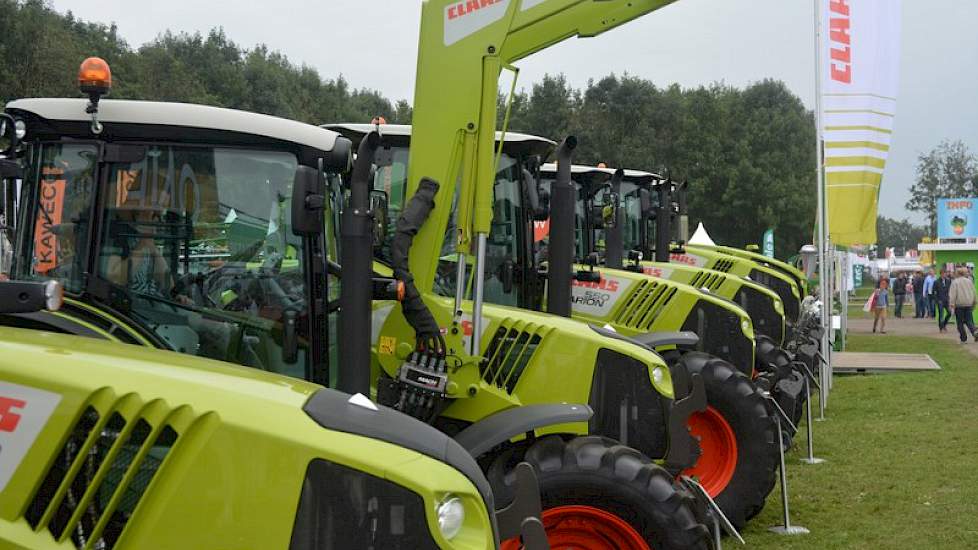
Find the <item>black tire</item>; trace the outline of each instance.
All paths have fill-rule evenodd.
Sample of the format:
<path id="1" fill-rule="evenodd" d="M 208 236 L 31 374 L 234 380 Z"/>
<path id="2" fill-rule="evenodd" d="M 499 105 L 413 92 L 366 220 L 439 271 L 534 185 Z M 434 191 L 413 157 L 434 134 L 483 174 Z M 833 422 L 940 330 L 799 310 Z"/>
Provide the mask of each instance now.
<path id="1" fill-rule="evenodd" d="M 757 336 L 756 341 L 755 354 L 757 367 L 761 375 L 757 385 L 770 393 L 785 412 L 796 427 L 804 414 L 807 397 L 804 391 L 804 374 L 801 369 L 792 366 L 792 358 L 789 353 L 780 347 L 771 339 L 765 336 Z M 785 449 L 790 448 L 792 440 L 795 434 L 787 423 L 782 423 L 782 429 L 783 441 Z M 772 417 L 776 411 L 771 410 Z"/>
<path id="2" fill-rule="evenodd" d="M 487 475 L 497 499 L 497 507 L 503 507 L 511 501 L 511 486 L 515 479 L 513 471 L 517 464 L 524 461 L 534 467 L 538 478 L 544 511 L 560 506 L 579 505 L 593 507 L 613 514 L 630 525 L 656 550 L 705 549 L 710 547 L 709 530 L 695 519 L 693 497 L 677 485 L 670 474 L 636 450 L 600 436 L 583 436 L 566 439 L 557 435 L 549 435 L 534 441 L 505 448 L 488 463 Z"/>
<path id="3" fill-rule="evenodd" d="M 762 510 L 767 496 L 774 488 L 779 458 L 776 422 L 769 409 L 769 405 L 750 379 L 741 373 L 731 364 L 714 356 L 698 352 L 690 352 L 682 355 L 681 360 L 691 374 L 698 373 L 702 376 L 706 391 L 708 406 L 718 413 L 733 431 L 737 453 L 736 464 L 728 483 L 713 498 L 732 524 L 739 530 L 753 517 Z"/>

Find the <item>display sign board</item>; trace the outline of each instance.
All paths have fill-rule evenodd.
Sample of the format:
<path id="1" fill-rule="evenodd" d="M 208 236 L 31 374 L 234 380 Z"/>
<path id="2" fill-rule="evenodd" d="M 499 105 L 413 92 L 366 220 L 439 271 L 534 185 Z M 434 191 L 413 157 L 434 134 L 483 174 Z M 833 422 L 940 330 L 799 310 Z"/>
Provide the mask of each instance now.
<path id="1" fill-rule="evenodd" d="M 937 231 L 939 239 L 957 239 L 978 238 L 978 197 L 974 198 L 945 198 L 937 199 Z"/>
<path id="2" fill-rule="evenodd" d="M 763 255 L 769 257 L 774 258 L 775 254 L 774 237 L 774 233 L 773 229 L 767 229 L 763 235 Z"/>

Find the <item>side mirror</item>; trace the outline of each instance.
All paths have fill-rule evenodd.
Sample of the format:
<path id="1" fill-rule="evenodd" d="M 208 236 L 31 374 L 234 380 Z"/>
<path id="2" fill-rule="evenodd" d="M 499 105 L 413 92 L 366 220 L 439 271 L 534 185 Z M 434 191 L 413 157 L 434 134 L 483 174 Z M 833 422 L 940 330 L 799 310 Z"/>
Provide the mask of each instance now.
<path id="1" fill-rule="evenodd" d="M 298 236 L 311 236 L 319 234 L 324 231 L 323 212 L 326 204 L 325 187 L 323 180 L 323 171 L 300 165 L 296 171 L 294 181 L 291 207 L 292 225 L 292 232 Z"/>
<path id="2" fill-rule="evenodd" d="M 542 190 L 539 179 L 529 170 L 523 168 L 522 173 L 523 184 L 531 212 L 534 221 L 546 221 L 549 217 L 549 195 Z"/>
<path id="3" fill-rule="evenodd" d="M 11 156 L 15 150 L 18 142 L 16 132 L 15 122 L 12 116 L 5 113 L 0 113 L 0 155 L 5 156 Z"/>
<path id="4" fill-rule="evenodd" d="M 370 209 L 373 215 L 373 245 L 376 250 L 382 247 L 387 238 L 390 221 L 389 216 L 389 199 L 388 195 L 384 190 L 370 190 L 369 201 L 370 199 Z"/>
<path id="5" fill-rule="evenodd" d="M 8 314 L 25 313 L 32 313 L 42 311 L 57 311 L 61 307 L 63 300 L 63 287 L 60 282 L 53 280 L 41 282 L 9 281 L 0 281 L 0 313 Z"/>
<path id="6" fill-rule="evenodd" d="M 511 293 L 513 289 L 515 276 L 515 263 L 511 260 L 508 259 L 501 263 L 497 271 L 497 276 L 502 284 L 503 292 L 507 294 Z"/>
<path id="7" fill-rule="evenodd" d="M 618 193 L 607 192 L 603 195 L 602 220 L 603 226 L 610 229 L 617 227 L 618 217 L 618 212 L 620 204 L 620 197 Z"/>
<path id="8" fill-rule="evenodd" d="M 642 217 L 651 217 L 654 213 L 654 206 L 652 202 L 650 189 L 646 188 L 641 188 L 639 191 L 639 198 Z"/>

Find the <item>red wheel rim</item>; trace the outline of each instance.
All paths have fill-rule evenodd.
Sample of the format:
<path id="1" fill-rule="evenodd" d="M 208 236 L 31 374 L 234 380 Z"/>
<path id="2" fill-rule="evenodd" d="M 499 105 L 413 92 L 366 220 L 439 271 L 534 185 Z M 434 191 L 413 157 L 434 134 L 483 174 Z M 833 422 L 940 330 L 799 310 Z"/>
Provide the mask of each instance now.
<path id="1" fill-rule="evenodd" d="M 731 480 L 736 469 L 738 454 L 737 443 L 735 433 L 721 413 L 712 407 L 708 407 L 705 411 L 693 413 L 688 422 L 691 434 L 699 439 L 702 452 L 696 464 L 682 473 L 697 478 L 709 495 L 714 498 L 724 490 Z"/>
<path id="2" fill-rule="evenodd" d="M 542 518 L 551 548 L 563 550 L 652 550 L 641 535 L 626 521 L 614 514 L 595 507 L 576 505 L 566 505 L 545 510 Z M 521 546 L 518 539 L 509 539 L 502 543 L 501 550 L 519 550 Z"/>

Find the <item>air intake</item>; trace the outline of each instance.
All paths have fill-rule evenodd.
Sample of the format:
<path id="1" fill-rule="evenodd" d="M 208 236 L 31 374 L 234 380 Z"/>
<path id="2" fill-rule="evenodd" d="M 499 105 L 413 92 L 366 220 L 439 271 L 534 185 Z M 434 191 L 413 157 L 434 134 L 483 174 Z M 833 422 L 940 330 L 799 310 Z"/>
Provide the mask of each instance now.
<path id="1" fill-rule="evenodd" d="M 71 541 L 78 550 L 93 548 L 111 550 L 124 532 L 139 503 L 178 438 L 178 433 L 168 424 L 155 425 L 137 414 L 127 415 L 117 402 L 103 414 L 93 406 L 87 406 L 73 426 L 24 514 L 26 521 L 37 532 L 46 529 L 57 542 Z"/>
<path id="2" fill-rule="evenodd" d="M 705 270 L 697 272 L 697 273 L 690 283 L 690 285 L 699 288 L 705 288 L 712 292 L 716 292 L 723 283 L 724 279 L 723 275 L 712 270 Z"/>
<path id="3" fill-rule="evenodd" d="M 711 269 L 725 273 L 729 272 L 735 263 L 731 260 L 719 259 L 714 264 Z"/>
<path id="4" fill-rule="evenodd" d="M 650 280 L 642 280 L 629 295 L 624 305 L 615 318 L 613 323 L 642 331 L 648 331 L 657 317 L 677 292 L 676 288 L 662 283 Z"/>
<path id="5" fill-rule="evenodd" d="M 537 326 L 531 323 L 524 323 L 510 319 L 505 319 L 492 337 L 485 354 L 485 358 L 481 364 L 481 370 L 483 378 L 487 383 L 496 385 L 509 393 L 513 392 L 519 379 L 530 362 L 537 349 L 550 329 L 542 326 Z"/>

